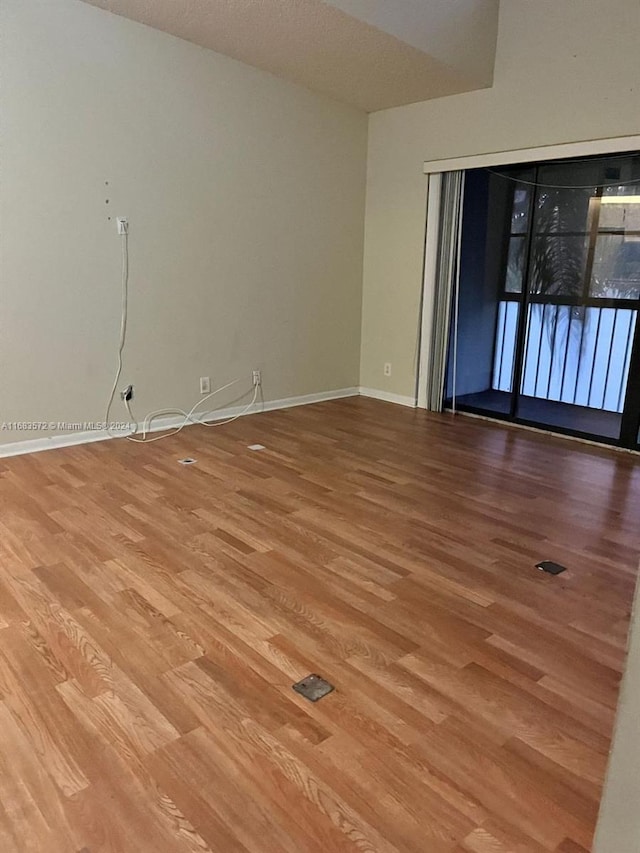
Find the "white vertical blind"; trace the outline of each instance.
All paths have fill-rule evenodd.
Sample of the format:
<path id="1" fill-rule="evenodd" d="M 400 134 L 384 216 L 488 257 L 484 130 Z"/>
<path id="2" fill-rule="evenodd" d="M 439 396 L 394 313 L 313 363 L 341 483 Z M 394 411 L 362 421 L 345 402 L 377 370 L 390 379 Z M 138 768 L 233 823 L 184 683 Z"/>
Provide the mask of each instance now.
<path id="1" fill-rule="evenodd" d="M 427 384 L 427 407 L 430 411 L 441 412 L 443 407 L 452 307 L 453 311 L 452 359 L 453 405 L 455 410 L 455 381 L 457 346 L 457 314 L 461 224 L 464 174 L 461 170 L 442 173 L 441 182 L 439 227 L 435 273 L 434 304 L 431 340 L 430 369 Z"/>

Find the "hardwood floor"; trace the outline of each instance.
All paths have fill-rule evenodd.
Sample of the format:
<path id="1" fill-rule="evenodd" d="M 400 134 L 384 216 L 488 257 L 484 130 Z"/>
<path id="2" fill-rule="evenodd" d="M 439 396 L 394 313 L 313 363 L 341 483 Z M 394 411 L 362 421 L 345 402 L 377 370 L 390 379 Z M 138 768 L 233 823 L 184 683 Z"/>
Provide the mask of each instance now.
<path id="1" fill-rule="evenodd" d="M 590 849 L 613 721 L 637 564 L 640 472 L 636 457 L 467 419 L 439 416 L 355 398 L 246 418 L 214 431 L 195 426 L 168 440 L 143 446 L 119 440 L 0 460 L 0 847 L 3 853 L 326 853 L 330 851 L 452 853 L 584 852 Z M 290 685 L 312 671 L 325 676 L 337 689 L 315 705 L 296 694 Z M 569 569 L 555 578 L 534 569 L 540 559 L 553 559 Z M 176 463 L 187 454 L 199 460 L 188 468 Z"/>

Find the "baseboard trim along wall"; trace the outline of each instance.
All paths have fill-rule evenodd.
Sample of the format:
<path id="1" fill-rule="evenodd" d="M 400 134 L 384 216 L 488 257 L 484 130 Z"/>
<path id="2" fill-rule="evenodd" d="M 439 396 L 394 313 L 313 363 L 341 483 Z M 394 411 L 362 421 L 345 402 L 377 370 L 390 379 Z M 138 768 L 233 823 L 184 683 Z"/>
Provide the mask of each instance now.
<path id="1" fill-rule="evenodd" d="M 361 395 L 367 397 L 412 408 L 417 406 L 414 398 L 365 387 L 350 387 L 330 391 L 297 396 L 259 403 L 254 410 L 247 414 L 256 414 L 276 410 Z M 32 453 L 56 448 L 72 446 L 121 437 L 126 433 L 110 435 L 104 430 L 79 431 L 52 436 L 26 440 L 4 444 L 0 444 L 0 458 Z M 158 432 L 178 427 L 183 421 L 182 416 L 159 418 L 152 422 L 149 432 Z M 206 413 L 207 420 L 214 421 L 233 417 L 243 411 L 244 405 L 221 409 L 212 414 Z"/>
<path id="2" fill-rule="evenodd" d="M 123 437 L 126 433 L 109 435 L 106 430 L 98 430 L 80 431 L 9 443 L 0 445 L 0 458 L 32 453 L 51 449 L 78 445 L 115 438 Z M 361 391 L 357 386 L 330 391 L 303 395 L 258 403 L 254 411 L 247 414 L 254 414 L 343 398 L 358 396 Z M 149 432 L 158 432 L 178 427 L 184 420 L 181 415 L 157 419 L 152 422 Z M 214 413 L 202 414 L 210 421 L 227 419 L 241 413 L 246 406 L 236 406 L 218 410 Z"/>
<path id="3" fill-rule="evenodd" d="M 360 395 L 383 401 L 405 406 L 413 408 L 417 408 L 417 403 L 414 397 L 405 396 L 376 389 L 364 387 L 360 387 L 359 390 Z"/>

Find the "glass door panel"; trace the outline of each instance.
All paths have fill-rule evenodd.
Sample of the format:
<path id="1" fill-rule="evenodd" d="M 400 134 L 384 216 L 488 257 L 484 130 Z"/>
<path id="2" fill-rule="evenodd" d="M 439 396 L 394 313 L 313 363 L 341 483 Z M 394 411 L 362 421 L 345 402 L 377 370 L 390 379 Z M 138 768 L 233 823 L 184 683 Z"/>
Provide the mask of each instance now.
<path id="1" fill-rule="evenodd" d="M 457 308 L 457 348 L 452 334 L 448 364 L 445 404 L 451 406 L 454 393 L 457 405 L 475 412 L 510 418 L 515 404 L 514 379 L 517 334 L 519 326 L 520 306 L 526 273 L 527 229 L 530 205 L 528 189 L 517 189 L 515 184 L 484 170 L 471 170 L 465 176 L 459 285 Z M 521 168 L 513 174 L 523 174 Z"/>
<path id="2" fill-rule="evenodd" d="M 630 159 L 597 158 L 589 160 L 538 165 L 536 175 L 528 270 L 526 321 L 523 335 L 520 386 L 515 415 L 520 421 L 616 442 L 620 441 L 632 349 L 635 336 L 637 306 L 628 300 L 637 300 L 640 275 L 635 279 L 635 246 L 627 242 L 635 236 L 636 219 L 632 184 L 609 185 L 605 180 L 639 172 Z"/>
<path id="3" fill-rule="evenodd" d="M 459 408 L 630 447 L 639 447 L 640 413 L 640 324 L 636 321 L 640 306 L 640 154 L 468 171 L 465 180 L 457 323 L 457 347 L 452 336 L 446 388 L 449 405 L 454 395 Z"/>
<path id="4" fill-rule="evenodd" d="M 550 305 L 537 303 L 528 305 L 527 333 L 517 416 L 527 421 L 616 440 L 620 433 L 636 319 L 636 310 L 624 309 L 571 306 L 559 304 Z"/>

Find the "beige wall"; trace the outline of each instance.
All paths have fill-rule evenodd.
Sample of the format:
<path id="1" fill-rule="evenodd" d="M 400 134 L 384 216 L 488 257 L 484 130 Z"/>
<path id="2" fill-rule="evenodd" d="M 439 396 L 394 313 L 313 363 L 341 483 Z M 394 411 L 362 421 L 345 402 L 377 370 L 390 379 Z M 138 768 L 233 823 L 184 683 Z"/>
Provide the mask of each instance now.
<path id="1" fill-rule="evenodd" d="M 2 147 L 0 309 L 0 421 L 101 421 L 115 365 L 120 311 L 120 241 L 109 215 L 126 215 L 130 222 L 131 288 L 129 338 L 122 381 L 135 383 L 137 412 L 170 405 L 189 407 L 199 398 L 199 376 L 208 374 L 215 386 L 240 376 L 243 390 L 251 387 L 251 368 L 261 367 L 266 400 L 357 386 L 359 372 L 364 200 L 367 121 L 365 114 L 201 48 L 73 0 L 1 0 Z M 2 444 L 36 435 L 0 431 Z"/>
<path id="2" fill-rule="evenodd" d="M 640 853 L 640 606 L 640 589 L 638 587 L 631 631 L 630 646 L 618 709 L 613 744 L 594 845 L 594 853 Z"/>
<path id="3" fill-rule="evenodd" d="M 493 88 L 380 112 L 370 115 L 366 214 L 361 385 L 411 397 L 415 390 L 426 196 L 426 180 L 421 172 L 424 160 L 638 133 L 640 129 L 640 2 L 629 0 L 502 0 Z M 384 378 L 383 363 L 392 362 L 392 377 Z"/>

